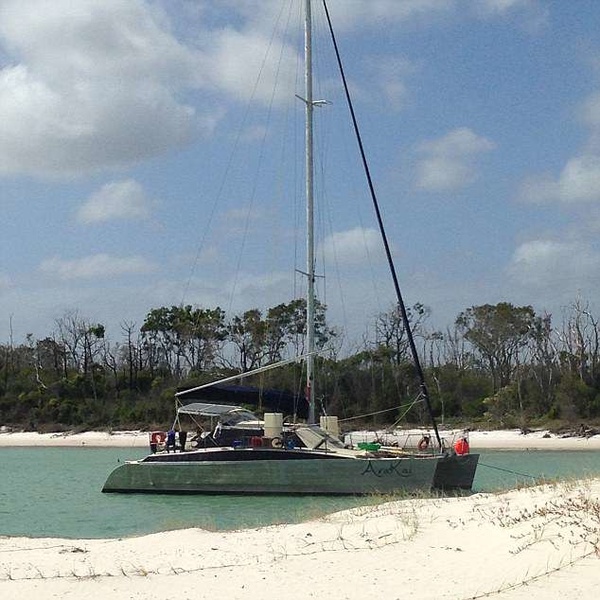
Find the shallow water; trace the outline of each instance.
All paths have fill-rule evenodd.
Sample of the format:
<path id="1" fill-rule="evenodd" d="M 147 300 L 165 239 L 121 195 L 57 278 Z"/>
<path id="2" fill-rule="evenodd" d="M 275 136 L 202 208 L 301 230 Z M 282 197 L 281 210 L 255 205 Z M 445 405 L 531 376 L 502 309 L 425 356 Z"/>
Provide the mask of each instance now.
<path id="1" fill-rule="evenodd" d="M 480 452 L 480 459 L 472 491 L 480 491 L 489 492 L 515 488 L 524 484 L 539 483 L 546 481 L 574 479 L 592 476 L 600 477 L 600 452 L 596 451 L 494 451 Z"/>
<path id="2" fill-rule="evenodd" d="M 108 474 L 120 461 L 143 457 L 146 449 L 118 448 L 0 448 L 2 475 L 0 479 L 0 535 L 42 537 L 103 538 L 127 536 L 190 527 L 198 527 L 215 530 L 226 530 L 285 522 L 298 522 L 346 508 L 374 502 L 373 498 L 339 497 L 281 497 L 115 494 L 103 494 L 100 490 Z M 503 451 L 481 453 L 480 463 L 474 484 L 474 491 L 493 491 L 515 487 L 535 480 L 575 478 L 593 475 L 600 476 L 600 452 L 527 452 Z"/>

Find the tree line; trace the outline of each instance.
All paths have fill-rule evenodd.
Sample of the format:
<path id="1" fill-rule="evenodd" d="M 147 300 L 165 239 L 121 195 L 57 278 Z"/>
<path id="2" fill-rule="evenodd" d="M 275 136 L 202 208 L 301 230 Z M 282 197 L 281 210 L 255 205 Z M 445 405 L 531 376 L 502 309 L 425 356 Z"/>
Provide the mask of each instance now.
<path id="1" fill-rule="evenodd" d="M 168 425 L 173 417 L 173 397 L 176 390 L 213 381 L 303 354 L 306 323 L 306 300 L 296 299 L 262 311 L 255 308 L 229 317 L 220 307 L 174 306 L 151 309 L 141 326 L 127 322 L 121 323 L 121 340 L 111 342 L 103 324 L 92 322 L 73 311 L 56 320 L 51 334 L 41 340 L 28 335 L 25 344 L 0 344 L 0 425 L 38 429 L 77 428 L 143 428 Z M 487 426 L 524 427 L 539 420 L 572 422 L 600 418 L 600 327 L 585 301 L 575 301 L 565 311 L 557 325 L 549 314 L 538 315 L 531 306 L 516 306 L 507 302 L 469 307 L 457 316 L 452 326 L 443 331 L 429 327 L 430 310 L 418 303 L 407 312 L 420 353 L 436 418 L 443 423 L 486 422 Z M 325 306 L 317 302 L 316 337 L 320 352 L 316 362 L 319 408 L 360 425 L 380 425 L 396 422 L 421 423 L 426 421 L 404 325 L 396 307 L 376 316 L 359 349 L 341 355 L 342 330 L 328 325 Z M 303 395 L 303 365 L 299 361 L 256 375 L 244 384 L 264 389 L 279 389 Z"/>

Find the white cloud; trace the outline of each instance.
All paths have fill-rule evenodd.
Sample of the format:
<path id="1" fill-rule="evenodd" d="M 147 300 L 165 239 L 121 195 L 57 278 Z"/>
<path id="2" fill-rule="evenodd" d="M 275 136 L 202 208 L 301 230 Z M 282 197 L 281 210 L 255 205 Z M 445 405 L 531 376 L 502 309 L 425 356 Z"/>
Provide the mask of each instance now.
<path id="1" fill-rule="evenodd" d="M 226 0 L 195 11 L 193 36 L 183 22 L 187 43 L 176 39 L 173 24 L 167 16 L 171 9 L 175 21 L 182 13 L 166 1 L 122 0 L 53 0 L 51 11 L 46 0 L 3 0 L 0 4 L 0 52 L 4 58 L 0 72 L 0 174 L 24 174 L 40 176 L 73 176 L 131 165 L 189 143 L 202 133 L 211 132 L 226 112 L 227 98 L 246 101 L 251 93 L 256 101 L 271 103 L 294 97 L 299 52 L 271 34 L 274 22 L 288 22 L 280 2 L 260 0 Z M 417 18 L 435 18 L 456 10 L 459 0 L 332 0 L 330 8 L 337 28 L 387 25 Z M 389 73 L 381 89 L 390 106 L 401 107 L 406 100 L 407 90 L 402 72 Z M 503 11 L 526 0 L 495 0 L 496 10 Z M 433 186 L 455 186 L 456 178 L 441 177 Z M 193 96 L 199 89 L 210 96 L 197 103 Z M 223 17 L 232 17 L 235 10 L 234 26 L 223 27 Z M 262 74 L 258 85 L 254 77 L 259 70 Z"/>
<path id="2" fill-rule="evenodd" d="M 339 264 L 354 265 L 358 265 L 367 263 L 369 259 L 381 255 L 381 239 L 379 233 L 374 229 L 366 229 L 358 227 L 353 229 L 341 232 L 334 233 L 326 238 L 318 250 L 319 254 L 323 254 L 326 262 L 334 261 Z"/>
<path id="3" fill-rule="evenodd" d="M 207 60 L 211 64 L 210 77 L 217 88 L 226 92 L 239 100 L 246 101 L 252 92 L 254 99 L 267 103 L 287 100 L 292 97 L 296 86 L 296 65 L 301 63 L 296 51 L 260 33 L 252 32 L 243 32 L 227 29 L 217 35 Z M 257 74 L 260 74 L 260 80 L 257 85 Z"/>
<path id="4" fill-rule="evenodd" d="M 580 286 L 582 281 L 596 282 L 600 273 L 600 254 L 590 246 L 581 241 L 563 241 L 542 239 L 528 241 L 522 244 L 514 251 L 509 267 L 509 274 L 520 284 L 529 288 L 548 288 L 555 292 L 566 291 L 572 295 L 574 284 Z"/>
<path id="5" fill-rule="evenodd" d="M 56 257 L 42 261 L 39 269 L 44 273 L 62 280 L 91 279 L 113 277 L 128 274 L 147 273 L 153 270 L 153 266 L 142 257 L 131 257 L 125 258 L 113 257 L 107 254 L 102 253 L 78 259 L 64 260 Z"/>
<path id="6" fill-rule="evenodd" d="M 546 173 L 535 175 L 525 180 L 521 186 L 519 195 L 522 200 L 542 203 L 547 202 L 561 202 L 565 204 L 594 203 L 600 202 L 600 92 L 594 92 L 587 97 L 578 108 L 578 115 L 582 123 L 588 128 L 589 136 L 587 143 L 580 153 L 567 160 L 561 172 L 557 175 Z"/>
<path id="7" fill-rule="evenodd" d="M 468 128 L 458 128 L 437 139 L 427 141 L 418 145 L 418 151 L 423 157 L 417 165 L 416 187 L 427 191 L 443 191 L 461 188 L 472 182 L 476 176 L 474 165 L 475 160 L 483 153 L 494 149 L 495 144 L 486 138 L 478 135 Z"/>
<path id="8" fill-rule="evenodd" d="M 107 183 L 99 190 L 93 194 L 89 198 L 80 208 L 78 212 L 78 219 L 84 223 L 102 222 L 117 219 L 140 219 L 149 216 L 149 201 L 142 186 L 133 179 Z"/>
<path id="9" fill-rule="evenodd" d="M 569 159 L 558 178 L 554 178 L 548 175 L 544 175 L 531 178 L 523 184 L 520 193 L 521 199 L 537 202 L 558 201 L 571 204 L 587 202 L 600 202 L 600 156 L 585 154 Z"/>
<path id="10" fill-rule="evenodd" d="M 256 20 L 239 23 L 241 30 L 219 27 L 211 31 L 198 21 L 192 44 L 187 45 L 175 38 L 166 14 L 171 4 L 154 3 L 134 0 L 55 0 L 49 12 L 46 0 L 4 0 L 0 5 L 0 52 L 7 55 L 0 70 L 0 174 L 31 174 L 39 176 L 76 175 L 123 166 L 127 166 L 186 144 L 202 133 L 210 132 L 227 112 L 227 98 L 246 102 L 251 94 L 255 101 L 267 103 L 293 98 L 299 53 L 270 34 L 274 20 L 265 20 L 259 29 Z M 211 100 L 192 104 L 192 94 L 196 89 L 208 94 Z M 278 10 L 278 3 L 267 3 L 269 13 Z M 261 32 L 266 23 L 270 23 L 269 34 Z M 232 7 L 240 11 L 244 8 L 238 3 Z"/>
<path id="11" fill-rule="evenodd" d="M 571 201 L 595 201 L 600 200 L 600 156 L 586 155 L 573 158 L 567 162 L 558 182 L 558 191 L 560 199 Z"/>
<path id="12" fill-rule="evenodd" d="M 75 174 L 138 161 L 189 141 L 202 126 L 192 107 L 180 101 L 181 92 L 201 83 L 197 78 L 199 55 L 180 44 L 169 32 L 161 14 L 141 0 L 54 0 L 50 11 L 46 0 L 4 0 L 0 5 L 0 47 L 4 47 L 7 57 L 4 68 L 0 69 L 0 173 L 55 174 Z M 210 115 L 206 114 L 205 126 L 210 126 Z"/>

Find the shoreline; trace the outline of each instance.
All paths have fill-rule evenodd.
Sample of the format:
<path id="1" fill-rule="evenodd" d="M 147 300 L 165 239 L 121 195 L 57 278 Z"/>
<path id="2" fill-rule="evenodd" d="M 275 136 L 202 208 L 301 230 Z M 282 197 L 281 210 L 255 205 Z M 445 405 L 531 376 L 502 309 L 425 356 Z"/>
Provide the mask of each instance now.
<path id="1" fill-rule="evenodd" d="M 0 448 L 5 447 L 84 447 L 149 448 L 149 433 L 140 431 L 124 431 L 110 432 L 93 431 L 80 433 L 68 432 L 42 433 L 22 432 L 0 432 Z"/>
<path id="2" fill-rule="evenodd" d="M 588 437 L 578 436 L 560 436 L 544 430 L 533 431 L 524 434 L 519 430 L 472 431 L 468 433 L 471 451 L 496 450 L 508 450 L 589 451 L 600 450 L 600 434 Z M 93 431 L 81 433 L 65 432 L 56 433 L 14 432 L 0 431 L 0 448 L 5 447 L 103 447 L 126 448 L 149 448 L 149 434 L 145 431 L 120 431 L 110 432 Z M 372 440 L 374 436 L 373 432 L 354 432 L 352 436 L 354 441 Z M 452 440 L 452 435 L 457 435 L 458 431 L 441 431 L 442 436 Z M 408 434 L 418 439 L 420 432 L 415 430 Z"/>

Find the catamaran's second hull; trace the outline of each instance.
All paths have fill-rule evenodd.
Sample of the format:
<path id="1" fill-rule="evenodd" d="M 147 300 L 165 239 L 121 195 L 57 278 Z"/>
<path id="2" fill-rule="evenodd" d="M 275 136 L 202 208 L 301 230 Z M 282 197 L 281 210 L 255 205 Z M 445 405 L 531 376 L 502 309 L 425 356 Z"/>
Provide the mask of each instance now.
<path id="1" fill-rule="evenodd" d="M 439 490 L 471 490 L 473 483 L 478 463 L 479 454 L 467 454 L 461 455 L 453 454 L 449 454 L 437 461 L 437 466 L 435 471 L 433 487 Z"/>
<path id="2" fill-rule="evenodd" d="M 270 494 L 345 495 L 428 490 L 432 488 L 437 465 L 441 457 L 403 457 L 399 458 L 319 458 L 288 460 L 238 460 L 155 462 L 136 461 L 123 464 L 110 473 L 102 492 L 189 493 L 226 494 Z"/>

